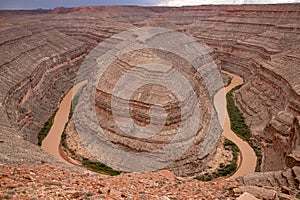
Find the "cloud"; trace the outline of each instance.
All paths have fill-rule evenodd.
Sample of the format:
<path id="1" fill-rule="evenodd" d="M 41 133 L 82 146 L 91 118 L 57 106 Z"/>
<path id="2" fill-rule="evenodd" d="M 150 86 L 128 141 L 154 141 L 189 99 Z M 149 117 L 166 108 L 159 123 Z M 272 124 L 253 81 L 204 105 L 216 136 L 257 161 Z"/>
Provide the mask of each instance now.
<path id="1" fill-rule="evenodd" d="M 175 6 L 194 5 L 213 4 L 263 4 L 267 4 L 286 3 L 300 3 L 300 0 L 263 0 L 265 1 L 257 0 L 162 0 L 159 4 L 159 6 Z"/>

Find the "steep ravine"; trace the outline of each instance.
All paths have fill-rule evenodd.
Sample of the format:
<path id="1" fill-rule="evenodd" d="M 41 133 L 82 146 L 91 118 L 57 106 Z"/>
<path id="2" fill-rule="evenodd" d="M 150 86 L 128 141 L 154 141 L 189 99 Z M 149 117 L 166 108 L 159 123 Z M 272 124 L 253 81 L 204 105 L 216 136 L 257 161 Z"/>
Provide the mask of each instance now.
<path id="1" fill-rule="evenodd" d="M 71 158 L 66 156 L 61 147 L 61 136 L 64 130 L 65 126 L 69 119 L 69 115 L 73 97 L 82 87 L 85 83 L 86 82 L 81 82 L 76 85 L 69 90 L 67 94 L 63 97 L 62 101 L 61 101 L 55 116 L 54 121 L 47 135 L 44 139 L 42 143 L 41 148 L 48 153 L 52 155 L 62 162 L 65 162 L 69 164 L 73 164 L 77 165 L 77 162 L 75 161 Z"/>
<path id="2" fill-rule="evenodd" d="M 237 177 L 252 173 L 255 171 L 256 166 L 257 158 L 254 151 L 248 143 L 236 135 L 231 129 L 230 121 L 228 113 L 226 106 L 226 101 L 224 97 L 224 92 L 222 89 L 215 95 L 214 100 L 214 104 L 217 111 L 220 123 L 223 124 L 223 131 L 222 135 L 236 144 L 240 150 L 240 157 L 237 171 L 231 176 L 233 177 Z M 229 85 L 225 87 L 225 92 L 226 94 L 234 88 L 244 83 L 243 79 L 240 77 L 234 74 L 227 72 L 224 71 L 222 72 L 228 75 L 233 78 L 232 79 Z M 225 114 L 224 112 L 225 109 Z"/>
<path id="3" fill-rule="evenodd" d="M 236 144 L 240 150 L 240 157 L 237 171 L 234 173 L 232 177 L 236 177 L 245 175 L 251 173 L 255 171 L 256 163 L 256 157 L 255 152 L 251 148 L 248 143 L 240 138 L 231 130 L 230 125 L 230 119 L 229 119 L 226 107 L 226 102 L 224 97 L 224 93 L 221 88 L 214 98 L 214 104 L 218 113 L 220 123 L 224 123 L 223 128 L 223 136 Z M 60 143 L 61 139 L 61 135 L 64 130 L 65 125 L 68 121 L 69 114 L 72 100 L 72 93 L 74 97 L 74 94 L 81 88 L 84 83 L 80 83 L 73 87 L 64 97 L 60 103 L 58 110 L 54 119 L 54 122 L 47 136 L 43 141 L 42 145 L 42 149 L 54 156 L 59 160 L 71 164 L 76 164 L 76 162 L 71 160 L 69 157 L 68 159 L 61 150 Z M 225 89 L 226 93 L 236 86 L 243 84 L 243 79 L 237 75 L 227 72 L 222 71 L 226 74 L 232 77 L 231 83 Z M 224 121 L 220 120 L 225 117 Z"/>
<path id="4" fill-rule="evenodd" d="M 264 155 L 262 171 L 282 169 L 286 166 L 286 158 L 297 159 L 296 152 L 299 148 L 300 84 L 299 80 L 300 70 L 299 65 L 300 45 L 299 12 L 300 4 L 284 5 L 247 5 L 225 6 L 203 6 L 175 8 L 154 14 L 145 14 L 145 10 L 138 7 L 126 8 L 126 12 L 114 12 L 115 17 L 109 17 L 108 13 L 116 8 L 105 7 L 105 13 L 100 9 L 91 15 L 88 8 L 81 8 L 68 10 L 69 14 L 51 14 L 37 15 L 33 18 L 29 15 L 18 15 L 14 12 L 10 15 L 1 13 L 1 42 L 0 50 L 3 57 L 0 61 L 1 86 L 0 90 L 1 122 L 2 136 L 4 143 L 3 147 L 14 146 L 15 138 L 22 137 L 33 143 L 37 142 L 36 136 L 44 123 L 54 111 L 65 92 L 71 87 L 75 72 L 86 53 L 104 39 L 126 29 L 149 24 L 153 26 L 172 27 L 176 30 L 192 35 L 199 41 L 208 44 L 213 50 L 212 56 L 219 67 L 243 77 L 246 83 L 236 94 L 236 102 L 256 136 L 266 150 Z M 139 12 L 138 16 L 126 21 L 129 9 L 131 13 Z M 299 165 L 299 161 L 293 159 L 288 166 Z M 16 157 L 17 153 L 11 148 L 11 157 Z M 3 153 L 2 160 L 9 161 L 6 158 L 8 153 Z M 21 145 L 20 149 L 26 149 L 28 145 Z M 271 160 L 275 156 L 279 160 Z M 9 141 L 11 134 L 14 139 Z M 7 152 L 7 148 L 1 152 Z"/>

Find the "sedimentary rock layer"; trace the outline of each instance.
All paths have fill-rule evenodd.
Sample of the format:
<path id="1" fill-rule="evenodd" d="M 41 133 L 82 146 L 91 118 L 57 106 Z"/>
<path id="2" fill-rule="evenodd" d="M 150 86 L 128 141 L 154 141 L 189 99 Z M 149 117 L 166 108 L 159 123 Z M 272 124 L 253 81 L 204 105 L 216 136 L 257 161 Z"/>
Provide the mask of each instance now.
<path id="1" fill-rule="evenodd" d="M 7 135 L 21 135 L 36 144 L 36 136 L 46 119 L 51 115 L 58 103 L 60 98 L 72 84 L 76 70 L 87 53 L 100 42 L 116 33 L 132 28 L 146 25 L 171 28 L 194 37 L 212 48 L 211 55 L 214 59 L 216 64 L 223 69 L 228 70 L 244 77 L 247 83 L 236 93 L 236 103 L 243 113 L 248 123 L 265 148 L 263 163 L 263 170 L 273 170 L 282 169 L 285 165 L 285 158 L 296 159 L 299 146 L 300 84 L 299 80 L 300 72 L 300 45 L 300 5 L 296 4 L 286 5 L 202 6 L 175 8 L 151 8 L 130 7 L 122 8 L 116 7 L 94 8 L 58 9 L 33 16 L 27 13 L 15 13 L 1 12 L 0 30 L 1 74 L 0 100 L 2 112 L 1 117 L 1 137 L 6 148 Z M 134 119 L 136 123 L 147 122 L 148 117 L 138 112 Z M 274 152 L 283 159 L 273 161 L 271 157 Z M 289 160 L 289 164 L 298 162 Z"/>
<path id="2" fill-rule="evenodd" d="M 293 197 L 298 195 L 299 188 L 299 184 L 300 168 L 298 166 L 282 171 L 277 171 L 258 173 L 247 175 L 243 177 L 238 178 L 238 181 L 241 185 L 241 187 L 235 189 L 235 193 L 242 192 L 247 192 L 251 193 L 260 199 L 293 199 Z"/>

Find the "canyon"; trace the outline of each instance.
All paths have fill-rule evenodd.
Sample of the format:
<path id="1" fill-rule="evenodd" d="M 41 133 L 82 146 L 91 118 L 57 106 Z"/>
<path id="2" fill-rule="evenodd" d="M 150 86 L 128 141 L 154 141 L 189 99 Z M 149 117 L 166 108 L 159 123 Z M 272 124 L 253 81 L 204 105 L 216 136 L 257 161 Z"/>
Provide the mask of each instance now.
<path id="1" fill-rule="evenodd" d="M 253 135 L 252 140 L 262 152 L 262 161 L 258 172 L 234 179 L 237 189 L 231 188 L 233 192 L 227 195 L 233 198 L 235 192 L 248 192 L 259 198 L 262 192 L 273 186 L 268 198 L 294 196 L 298 193 L 300 177 L 300 79 L 300 4 L 279 4 L 277 5 L 245 5 L 193 6 L 175 8 L 169 7 L 109 6 L 97 7 L 60 8 L 40 11 L 0 11 L 0 85 L 0 156 L 1 170 L 13 171 L 14 165 L 25 165 L 24 170 L 33 165 L 36 170 L 45 164 L 58 165 L 64 170 L 82 173 L 82 169 L 62 163 L 38 147 L 38 135 L 44 124 L 55 111 L 64 95 L 78 82 L 84 80 L 77 73 L 87 56 L 98 44 L 115 35 L 134 28 L 151 27 L 160 27 L 167 28 L 192 37 L 198 42 L 208 46 L 208 53 L 219 70 L 224 70 L 241 76 L 245 81 L 242 87 L 234 92 L 235 103 L 242 113 Z M 118 71 L 127 70 L 139 62 L 149 59 L 158 60 L 162 63 L 167 61 L 175 67 L 186 66 L 184 73 L 190 77 L 193 72 L 183 59 L 162 51 L 141 50 L 121 57 L 112 65 L 114 70 L 107 72 L 97 87 L 95 107 L 98 121 L 104 122 L 107 135 L 119 146 L 134 152 L 150 151 L 154 148 L 159 148 L 162 144 L 159 138 L 151 138 L 152 142 L 139 141 L 123 136 L 111 121 L 111 111 L 108 107 L 112 91 L 109 84 L 115 84 L 119 76 Z M 167 94 L 171 97 L 165 100 L 167 108 L 174 114 L 165 120 L 169 126 L 164 129 L 160 136 L 167 140 L 166 134 L 179 123 L 177 106 L 171 92 L 159 86 L 145 87 L 132 94 L 133 120 L 136 124 L 146 126 L 149 122 L 149 116 L 146 115 L 149 105 L 157 103 L 162 97 L 146 99 L 154 90 L 158 94 Z M 221 146 L 220 137 L 216 136 L 213 144 L 201 159 L 197 159 L 197 143 L 174 165 L 166 168 L 178 176 L 188 176 L 205 168 L 205 163 L 213 158 L 216 149 Z M 200 77 L 196 77 L 193 86 L 204 87 Z M 206 131 L 208 116 L 204 116 L 201 130 Z M 212 97 L 208 94 L 199 95 L 203 103 Z M 160 176 L 158 172 L 136 176 Z M 211 74 L 211 80 L 217 79 L 216 74 Z M 142 104 L 138 101 L 141 97 L 147 104 Z M 211 115 L 212 110 L 207 110 L 207 115 Z M 89 68 L 82 75 L 90 73 Z M 199 141 L 206 141 L 199 136 Z M 186 177 L 181 180 L 189 182 Z M 131 173 L 120 176 L 131 176 Z M 122 179 L 117 176 L 113 180 Z"/>

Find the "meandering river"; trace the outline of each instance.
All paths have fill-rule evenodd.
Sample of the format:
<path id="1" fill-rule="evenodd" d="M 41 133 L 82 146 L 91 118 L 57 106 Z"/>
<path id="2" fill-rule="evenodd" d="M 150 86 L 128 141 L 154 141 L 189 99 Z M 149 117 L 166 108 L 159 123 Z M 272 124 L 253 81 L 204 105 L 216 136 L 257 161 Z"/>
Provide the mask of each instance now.
<path id="1" fill-rule="evenodd" d="M 226 98 L 224 98 L 225 93 L 227 94 L 228 92 L 237 86 L 242 84 L 244 83 L 243 78 L 240 77 L 234 74 L 224 71 L 222 72 L 232 77 L 232 80 L 230 84 L 224 89 L 219 90 L 215 96 L 214 97 L 214 104 L 217 111 L 220 123 L 223 124 L 223 131 L 222 135 L 236 144 L 240 150 L 240 157 L 237 171 L 232 175 L 232 177 L 236 177 L 241 176 L 252 173 L 255 171 L 257 159 L 256 155 L 254 151 L 248 143 L 239 137 L 231 130 L 230 125 L 230 119 L 227 111 L 226 102 Z"/>
<path id="2" fill-rule="evenodd" d="M 60 103 L 59 107 L 56 113 L 53 123 L 49 132 L 42 142 L 42 144 L 41 148 L 45 151 L 57 158 L 59 160 L 66 163 L 75 165 L 79 164 L 76 161 L 68 157 L 63 151 L 60 144 L 61 140 L 61 136 L 64 130 L 65 126 L 68 121 L 68 119 L 72 102 L 73 97 L 86 83 L 87 82 L 82 82 L 80 83 L 79 83 L 71 89 L 69 91 L 64 97 Z"/>
<path id="3" fill-rule="evenodd" d="M 219 90 L 214 97 L 214 104 L 217 111 L 219 119 L 221 124 L 224 124 L 223 129 L 223 136 L 233 142 L 238 146 L 240 150 L 240 154 L 239 165 L 238 170 L 231 176 L 234 177 L 240 176 L 254 172 L 255 170 L 257 159 L 255 153 L 248 143 L 240 138 L 231 130 L 230 125 L 230 120 L 227 111 L 226 104 L 226 100 L 224 97 L 225 93 L 229 92 L 230 90 L 239 85 L 243 84 L 243 79 L 236 75 L 228 72 L 222 71 L 232 77 L 231 84 L 223 89 Z M 60 146 L 61 136 L 64 130 L 65 124 L 67 123 L 73 96 L 73 92 L 75 95 L 81 87 L 86 83 L 82 82 L 73 87 L 69 92 L 65 95 L 60 104 L 57 112 L 52 126 L 48 134 L 42 143 L 42 149 L 54 156 L 61 161 L 69 164 L 73 164 L 77 165 L 77 162 L 65 155 Z"/>

